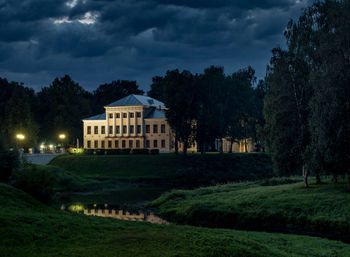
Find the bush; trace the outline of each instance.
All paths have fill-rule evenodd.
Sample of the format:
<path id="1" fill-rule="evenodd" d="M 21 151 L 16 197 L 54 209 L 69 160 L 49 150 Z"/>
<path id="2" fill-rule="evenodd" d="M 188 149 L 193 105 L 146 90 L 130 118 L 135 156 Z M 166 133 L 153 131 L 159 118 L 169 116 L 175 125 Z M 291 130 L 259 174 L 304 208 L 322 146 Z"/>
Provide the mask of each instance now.
<path id="1" fill-rule="evenodd" d="M 149 154 L 149 150 L 144 148 L 145 149 L 134 149 L 132 150 L 132 154 L 139 155 L 145 155 Z"/>
<path id="2" fill-rule="evenodd" d="M 120 149 L 120 154 L 125 155 L 126 155 L 130 154 L 131 150 L 130 148 L 126 148 L 124 149 Z"/>
<path id="3" fill-rule="evenodd" d="M 8 182 L 8 181 L 14 170 L 18 168 L 20 163 L 18 151 L 16 150 L 11 150 L 13 151 L 8 150 L 2 138 L 0 138 L 0 182 Z"/>
<path id="4" fill-rule="evenodd" d="M 104 155 L 105 154 L 105 150 L 103 149 L 95 149 L 94 154 L 99 155 Z"/>
<path id="5" fill-rule="evenodd" d="M 50 172 L 45 169 L 39 169 L 34 165 L 28 164 L 23 167 L 15 172 L 12 177 L 13 183 L 14 186 L 26 192 L 31 195 L 38 200 L 44 203 L 49 203 L 52 199 L 54 195 L 54 191 L 53 189 L 55 180 L 54 173 Z"/>
<path id="6" fill-rule="evenodd" d="M 159 149 L 151 149 L 150 152 L 150 154 L 155 155 L 159 154 Z"/>
<path id="7" fill-rule="evenodd" d="M 95 154 L 94 153 L 94 150 L 92 149 L 84 149 L 84 154 L 91 155 Z"/>
<path id="8" fill-rule="evenodd" d="M 71 154 L 81 154 L 85 152 L 86 151 L 82 148 L 72 148 L 72 147 L 68 149 L 68 153 Z"/>
<path id="9" fill-rule="evenodd" d="M 119 150 L 121 149 L 106 149 L 105 151 L 107 155 L 119 155 L 121 151 Z"/>

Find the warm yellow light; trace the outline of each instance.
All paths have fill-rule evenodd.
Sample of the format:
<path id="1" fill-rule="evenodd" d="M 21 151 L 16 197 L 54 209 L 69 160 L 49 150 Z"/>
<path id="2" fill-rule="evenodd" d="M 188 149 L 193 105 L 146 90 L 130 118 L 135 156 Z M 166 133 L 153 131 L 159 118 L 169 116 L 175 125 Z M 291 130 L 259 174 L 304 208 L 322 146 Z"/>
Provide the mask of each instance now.
<path id="1" fill-rule="evenodd" d="M 22 134 L 18 134 L 17 133 L 16 138 L 20 140 L 24 140 L 25 138 L 26 137 Z"/>
<path id="2" fill-rule="evenodd" d="M 59 137 L 61 139 L 65 139 L 66 137 L 66 135 L 64 134 L 60 134 Z"/>

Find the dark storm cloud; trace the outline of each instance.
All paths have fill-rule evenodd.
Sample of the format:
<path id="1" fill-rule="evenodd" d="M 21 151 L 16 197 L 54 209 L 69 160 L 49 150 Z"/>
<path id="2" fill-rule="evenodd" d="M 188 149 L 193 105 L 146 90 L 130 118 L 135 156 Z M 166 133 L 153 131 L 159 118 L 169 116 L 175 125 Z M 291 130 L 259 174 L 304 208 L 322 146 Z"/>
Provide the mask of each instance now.
<path id="1" fill-rule="evenodd" d="M 116 1 L 98 0 L 0 0 L 0 76 L 6 76 L 12 80 L 19 80 L 38 88 L 51 82 L 54 77 L 70 74 L 80 83 L 90 89 L 95 88 L 98 84 L 116 79 L 137 79 L 145 89 L 150 83 L 152 76 L 161 75 L 168 69 L 177 68 L 200 72 L 206 67 L 212 64 L 225 66 L 227 73 L 251 64 L 256 69 L 259 76 L 263 76 L 265 67 L 268 62 L 271 49 L 282 42 L 282 33 L 290 17 L 298 17 L 301 8 L 306 6 L 307 0 L 302 1 L 290 0 L 247 1 L 231 0 L 214 1 L 210 0 L 155 0 L 151 1 L 121 0 Z"/>

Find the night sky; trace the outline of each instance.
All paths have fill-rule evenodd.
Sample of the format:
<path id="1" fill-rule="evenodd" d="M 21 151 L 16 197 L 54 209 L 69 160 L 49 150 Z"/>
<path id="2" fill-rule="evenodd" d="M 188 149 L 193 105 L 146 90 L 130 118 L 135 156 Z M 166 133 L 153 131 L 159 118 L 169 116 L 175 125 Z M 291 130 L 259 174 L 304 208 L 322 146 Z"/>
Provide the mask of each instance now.
<path id="1" fill-rule="evenodd" d="M 231 73 L 250 64 L 256 71 L 257 78 L 263 78 L 273 47 L 284 44 L 283 31 L 290 18 L 297 18 L 311 0 L 162 0 L 145 1 L 115 0 L 0 0 L 0 77 L 5 77 L 10 80 L 19 81 L 37 90 L 50 84 L 54 78 L 68 74 L 87 90 L 92 90 L 101 84 L 119 79 L 136 80 L 142 89 L 148 90 L 153 76 L 165 74 L 166 70 L 176 68 L 199 72 L 210 65 L 225 66 L 225 73 Z"/>

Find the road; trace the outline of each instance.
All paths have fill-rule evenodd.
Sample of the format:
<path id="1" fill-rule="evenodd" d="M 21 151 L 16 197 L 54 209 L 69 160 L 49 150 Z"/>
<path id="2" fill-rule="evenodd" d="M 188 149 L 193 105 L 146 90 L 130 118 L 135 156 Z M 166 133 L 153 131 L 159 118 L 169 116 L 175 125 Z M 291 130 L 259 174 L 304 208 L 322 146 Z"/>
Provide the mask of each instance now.
<path id="1" fill-rule="evenodd" d="M 44 165 L 49 163 L 52 159 L 61 154 L 24 154 L 25 159 L 29 162 L 35 164 L 40 164 Z"/>

